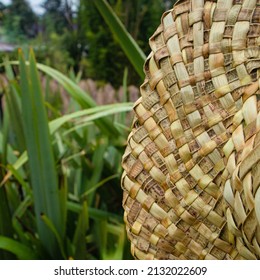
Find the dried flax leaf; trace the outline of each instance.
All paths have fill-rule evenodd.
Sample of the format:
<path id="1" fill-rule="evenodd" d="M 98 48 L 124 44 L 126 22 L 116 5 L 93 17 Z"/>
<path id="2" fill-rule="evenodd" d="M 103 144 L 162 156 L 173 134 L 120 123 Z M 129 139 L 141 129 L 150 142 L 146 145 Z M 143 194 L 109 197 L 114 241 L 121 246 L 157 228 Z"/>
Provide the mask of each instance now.
<path id="1" fill-rule="evenodd" d="M 260 8 L 256 0 L 233 1 L 229 0 L 206 1 L 202 0 L 181 0 L 162 16 L 161 23 L 150 39 L 151 52 L 147 58 L 144 67 L 146 77 L 140 88 L 141 97 L 134 104 L 135 118 L 122 161 L 124 171 L 122 177 L 122 187 L 125 193 L 123 202 L 126 226 L 133 256 L 139 259 L 260 259 L 259 248 L 260 193 L 259 188 L 260 131 L 259 94 L 259 42 Z"/>

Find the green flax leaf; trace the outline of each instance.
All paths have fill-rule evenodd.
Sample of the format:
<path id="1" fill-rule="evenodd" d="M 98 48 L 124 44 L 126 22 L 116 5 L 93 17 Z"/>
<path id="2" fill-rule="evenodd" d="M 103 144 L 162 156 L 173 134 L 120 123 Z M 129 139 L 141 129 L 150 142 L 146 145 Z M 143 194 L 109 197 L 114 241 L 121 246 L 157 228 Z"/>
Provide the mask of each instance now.
<path id="1" fill-rule="evenodd" d="M 7 237 L 1 236 L 0 237 L 0 249 L 2 249 L 10 252 L 17 256 L 18 259 L 23 260 L 34 260 L 38 259 L 38 257 L 32 249 L 24 245 L 19 242 Z"/>
<path id="2" fill-rule="evenodd" d="M 59 200 L 57 173 L 55 166 L 49 131 L 47 115 L 45 110 L 41 87 L 34 57 L 32 50 L 30 53 L 30 62 L 28 67 L 26 64 L 21 50 L 19 53 L 19 61 L 21 81 L 22 117 L 29 162 L 30 178 L 33 191 L 36 220 L 40 239 L 48 252 L 52 258 L 60 258 L 57 241 L 53 233 L 41 219 L 41 214 L 43 213 L 47 215 L 57 229 L 62 229 L 62 224 L 63 224 Z M 60 236 L 64 236 L 64 232 L 59 232 Z"/>
<path id="3" fill-rule="evenodd" d="M 106 0 L 92 0 L 109 27 L 111 31 L 117 39 L 121 47 L 128 58 L 141 78 L 144 79 L 143 65 L 145 60 L 145 55 L 136 42 L 128 32 L 120 20 L 114 12 Z"/>

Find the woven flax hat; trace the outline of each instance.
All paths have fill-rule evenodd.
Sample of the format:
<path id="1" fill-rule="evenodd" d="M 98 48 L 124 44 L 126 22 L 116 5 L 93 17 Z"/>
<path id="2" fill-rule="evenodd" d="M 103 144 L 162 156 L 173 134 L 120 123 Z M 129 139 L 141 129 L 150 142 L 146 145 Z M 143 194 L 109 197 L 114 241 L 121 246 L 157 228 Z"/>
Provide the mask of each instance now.
<path id="1" fill-rule="evenodd" d="M 169 11 L 164 14 L 160 25 L 150 40 L 151 52 L 146 61 L 144 67 L 146 78 L 140 89 L 141 97 L 134 105 L 135 116 L 122 162 L 124 170 L 122 177 L 122 187 L 124 191 L 123 203 L 127 233 L 131 243 L 132 255 L 138 259 L 260 259 L 260 89 L 260 0 L 181 0 Z"/>

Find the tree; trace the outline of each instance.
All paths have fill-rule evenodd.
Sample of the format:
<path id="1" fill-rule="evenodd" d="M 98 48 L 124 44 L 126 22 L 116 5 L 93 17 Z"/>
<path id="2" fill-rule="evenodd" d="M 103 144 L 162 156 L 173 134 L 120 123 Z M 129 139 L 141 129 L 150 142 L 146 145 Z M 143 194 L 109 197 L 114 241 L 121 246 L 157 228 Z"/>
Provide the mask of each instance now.
<path id="1" fill-rule="evenodd" d="M 4 26 L 9 39 L 16 42 L 22 41 L 28 38 L 34 38 L 37 34 L 38 30 L 37 17 L 33 11 L 29 3 L 25 0 L 12 0 L 10 5 L 6 6 L 4 13 Z"/>
<path id="2" fill-rule="evenodd" d="M 74 6 L 73 8 L 74 1 L 70 0 L 45 0 L 42 5 L 45 11 L 41 19 L 42 33 L 42 39 L 46 46 L 47 54 L 48 59 L 52 65 L 53 62 L 59 64 L 54 66 L 59 68 L 60 65 L 64 66 L 66 64 L 65 68 L 69 68 L 74 67 L 74 71 L 78 71 L 80 67 L 79 66 L 82 55 L 81 45 L 81 39 L 78 34 L 77 17 L 78 13 Z M 62 67 L 58 70 L 64 71 L 64 67 Z"/>
<path id="3" fill-rule="evenodd" d="M 45 0 L 42 6 L 45 10 L 45 12 L 43 16 L 43 22 L 47 33 L 50 34 L 53 32 L 58 33 L 64 32 L 65 29 L 73 30 L 73 21 L 72 2 L 68 0 Z"/>

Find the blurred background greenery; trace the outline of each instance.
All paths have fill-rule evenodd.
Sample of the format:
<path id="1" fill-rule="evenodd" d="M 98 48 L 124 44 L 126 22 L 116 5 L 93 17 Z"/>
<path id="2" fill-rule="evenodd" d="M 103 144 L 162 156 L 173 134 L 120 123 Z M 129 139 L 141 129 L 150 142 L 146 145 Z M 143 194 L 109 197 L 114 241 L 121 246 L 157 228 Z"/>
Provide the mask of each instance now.
<path id="1" fill-rule="evenodd" d="M 118 87 L 122 82 L 122 76 L 117 73 L 123 73 L 125 67 L 129 67 L 129 73 L 128 82 L 139 85 L 140 80 L 135 71 L 131 71 L 131 67 L 127 59 L 104 20 L 98 11 L 92 0 L 42 0 L 40 14 L 35 12 L 30 5 L 29 0 L 12 0 L 9 5 L 4 5 L 0 0 L 0 42 L 7 42 L 17 46 L 33 46 L 36 52 L 36 56 L 38 61 L 54 67 L 59 70 L 65 73 L 69 69 L 73 68 L 75 72 L 82 71 L 82 77 L 89 77 L 102 82 L 109 82 Z M 147 56 L 149 52 L 148 39 L 155 30 L 159 23 L 162 13 L 166 10 L 171 7 L 174 1 L 164 0 L 110 0 L 109 3 L 126 28 Z"/>
<path id="2" fill-rule="evenodd" d="M 42 0 L 40 12 L 32 8 L 31 2 L 24 0 L 0 1 L 0 61 L 1 65 L 0 90 L 0 259 L 131 259 L 129 244 L 127 240 L 123 221 L 122 192 L 120 185 L 121 167 L 121 159 L 130 129 L 132 102 L 138 98 L 138 88 L 143 78 L 142 67 L 145 57 L 149 52 L 148 40 L 159 24 L 162 13 L 173 5 L 174 1 L 152 0 L 73 0 Z"/>

